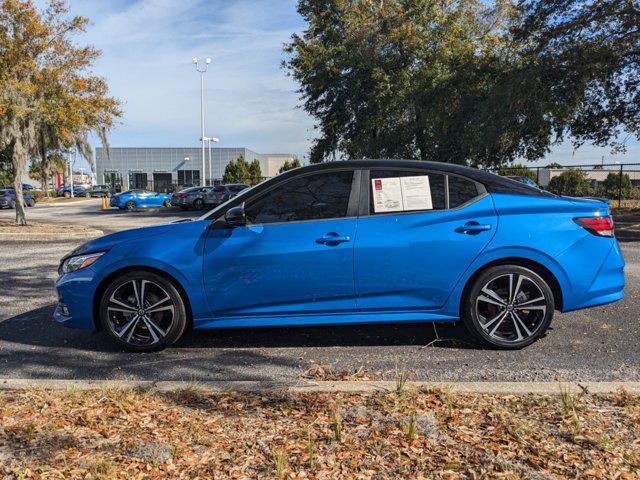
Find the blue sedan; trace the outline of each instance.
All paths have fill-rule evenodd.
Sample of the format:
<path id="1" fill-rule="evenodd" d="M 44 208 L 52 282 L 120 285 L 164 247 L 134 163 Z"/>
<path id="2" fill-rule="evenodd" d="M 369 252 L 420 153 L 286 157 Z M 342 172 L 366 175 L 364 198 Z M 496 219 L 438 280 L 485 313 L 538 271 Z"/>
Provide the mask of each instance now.
<path id="1" fill-rule="evenodd" d="M 566 312 L 616 301 L 624 297 L 624 264 L 607 203 L 601 201 L 562 197 L 476 169 L 440 163 L 405 161 L 351 161 L 320 164 L 292 170 L 244 191 L 197 220 L 159 225 L 114 233 L 82 245 L 61 260 L 57 285 L 59 303 L 54 314 L 56 322 L 73 327 L 103 331 L 124 347 L 136 351 L 158 349 L 175 343 L 188 328 L 202 329 L 395 322 L 462 322 L 480 343 L 494 348 L 517 349 L 527 346 L 545 334 L 556 311 Z"/>
<path id="2" fill-rule="evenodd" d="M 169 207 L 171 199 L 169 195 L 154 192 L 141 189 L 133 189 L 118 194 L 111 197 L 110 206 L 115 206 L 121 209 L 125 209 L 131 211 L 141 208 L 150 207 Z"/>

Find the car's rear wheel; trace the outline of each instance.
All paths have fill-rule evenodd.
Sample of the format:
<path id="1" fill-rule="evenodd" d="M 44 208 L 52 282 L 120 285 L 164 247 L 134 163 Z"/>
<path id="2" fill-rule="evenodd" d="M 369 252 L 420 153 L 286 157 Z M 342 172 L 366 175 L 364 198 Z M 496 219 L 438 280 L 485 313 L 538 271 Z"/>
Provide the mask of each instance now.
<path id="1" fill-rule="evenodd" d="M 166 199 L 165 199 L 163 203 L 163 206 L 166 207 L 170 207 L 171 203 L 170 200 Z"/>
<path id="2" fill-rule="evenodd" d="M 135 202 L 131 201 L 128 201 L 125 205 L 126 210 L 130 211 L 134 211 L 136 208 Z"/>
<path id="3" fill-rule="evenodd" d="M 35 205 L 35 200 L 31 199 L 28 199 L 26 202 L 26 206 L 29 207 L 34 207 Z"/>
<path id="4" fill-rule="evenodd" d="M 196 199 L 194 202 L 194 208 L 198 210 L 200 210 L 204 208 L 204 201 L 201 199 Z"/>
<path id="5" fill-rule="evenodd" d="M 137 271 L 123 274 L 112 281 L 103 294 L 100 306 L 100 320 L 103 327 L 119 344 L 132 351 L 148 351 L 160 349 L 171 345 L 181 337 L 187 325 L 187 315 L 184 301 L 180 293 L 172 283 L 163 277 L 154 273 L 145 271 Z"/>
<path id="6" fill-rule="evenodd" d="M 71 197 L 71 193 L 69 191 L 65 191 L 63 195 L 65 198 L 69 198 Z"/>
<path id="7" fill-rule="evenodd" d="M 480 274 L 471 287 L 463 304 L 462 315 L 465 325 L 469 331 L 485 345 L 505 349 L 519 349 L 531 344 L 543 335 L 549 326 L 554 314 L 554 299 L 552 291 L 546 281 L 534 271 L 517 265 L 502 265 L 489 268 Z"/>

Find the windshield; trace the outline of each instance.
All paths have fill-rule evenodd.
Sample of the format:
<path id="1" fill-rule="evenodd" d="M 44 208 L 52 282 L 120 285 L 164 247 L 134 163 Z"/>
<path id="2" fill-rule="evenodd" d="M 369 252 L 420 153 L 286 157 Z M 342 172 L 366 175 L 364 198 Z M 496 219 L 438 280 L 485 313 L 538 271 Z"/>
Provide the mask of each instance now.
<path id="1" fill-rule="evenodd" d="M 241 202 L 249 196 L 250 196 L 252 192 L 258 185 L 253 186 L 245 188 L 239 194 L 232 198 L 224 202 L 213 209 L 206 213 L 202 216 L 197 219 L 202 220 L 209 219 L 210 217 L 216 219 L 219 212 L 223 211 L 230 202 L 235 202 L 239 200 Z"/>
<path id="2" fill-rule="evenodd" d="M 184 189 L 179 192 L 180 193 L 188 193 L 197 191 L 201 189 L 201 187 L 193 187 L 185 189 Z"/>

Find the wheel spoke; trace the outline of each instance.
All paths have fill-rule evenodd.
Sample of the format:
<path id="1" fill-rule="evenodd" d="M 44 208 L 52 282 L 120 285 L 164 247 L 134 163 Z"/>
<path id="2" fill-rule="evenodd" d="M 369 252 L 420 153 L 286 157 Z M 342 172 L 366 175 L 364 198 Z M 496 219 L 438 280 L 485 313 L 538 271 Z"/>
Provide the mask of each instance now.
<path id="1" fill-rule="evenodd" d="M 167 305 L 169 306 L 160 307 L 150 310 L 148 308 L 147 313 L 154 313 L 162 311 L 166 311 L 168 310 L 172 312 L 173 313 L 174 312 L 174 308 L 173 305 Z"/>
<path id="2" fill-rule="evenodd" d="M 512 312 L 510 315 L 511 319 L 512 318 L 516 333 L 517 336 L 516 341 L 522 340 L 524 338 L 522 334 L 518 325 L 518 323 L 513 314 Z"/>
<path id="3" fill-rule="evenodd" d="M 494 336 L 495 333 L 502 323 L 507 316 L 507 312 L 505 311 L 500 317 L 500 318 L 496 323 L 494 327 L 489 334 L 490 336 Z"/>
<path id="4" fill-rule="evenodd" d="M 111 303 L 118 305 L 124 309 L 126 309 L 122 311 L 129 312 L 136 312 L 137 310 L 135 307 L 124 303 L 114 298 L 115 292 L 111 297 L 109 301 Z M 109 309 L 113 310 L 117 310 L 117 309 L 109 307 Z"/>
<path id="5" fill-rule="evenodd" d="M 522 275 L 518 275 L 517 277 L 516 286 L 515 286 L 511 300 L 511 302 L 515 302 L 517 298 L 517 296 L 520 290 L 522 283 L 524 277 Z"/>
<path id="6" fill-rule="evenodd" d="M 539 302 L 540 301 L 544 301 L 545 299 L 545 297 L 540 297 L 520 303 L 515 305 L 515 308 L 523 307 L 523 306 Z"/>
<path id="7" fill-rule="evenodd" d="M 142 280 L 141 282 L 140 297 L 140 304 L 141 308 L 144 308 L 145 294 L 145 285 L 147 282 L 146 280 Z"/>
<path id="8" fill-rule="evenodd" d="M 136 300 L 138 309 L 139 308 L 143 308 L 143 304 L 141 303 L 141 299 L 138 290 L 137 282 L 134 280 L 132 280 L 131 282 L 133 285 L 134 293 Z"/>
<path id="9" fill-rule="evenodd" d="M 507 302 L 498 295 L 497 293 L 485 286 L 481 291 L 496 301 L 502 306 L 506 306 Z"/>
<path id="10" fill-rule="evenodd" d="M 516 310 L 524 310 L 528 311 L 533 310 L 539 310 L 545 312 L 546 312 L 546 306 L 541 305 L 537 306 L 531 305 L 533 306 L 515 307 L 513 308 Z"/>
<path id="11" fill-rule="evenodd" d="M 531 336 L 532 332 L 529 330 L 524 322 L 515 311 L 511 313 L 513 319 L 517 329 L 518 324 L 525 332 L 526 332 L 527 336 Z"/>
<path id="12" fill-rule="evenodd" d="M 143 317 L 143 321 L 147 327 L 148 330 L 152 338 L 152 343 L 155 343 L 159 341 L 159 338 L 150 323 L 147 319 L 149 317 Z"/>
<path id="13" fill-rule="evenodd" d="M 147 324 L 154 328 L 162 337 L 166 336 L 166 331 L 162 330 L 149 316 L 144 316 L 145 320 Z"/>
<path id="14" fill-rule="evenodd" d="M 155 310 L 154 309 L 164 303 L 168 300 L 170 300 L 170 297 L 168 296 L 163 299 L 157 302 L 150 306 L 146 309 L 148 313 L 153 313 Z"/>
<path id="15" fill-rule="evenodd" d="M 494 305 L 501 307 L 504 307 L 504 304 L 502 304 L 495 300 L 487 296 L 483 295 L 482 295 L 478 297 L 478 301 L 480 301 Z"/>
<path id="16" fill-rule="evenodd" d="M 116 332 L 117 335 L 122 338 L 125 333 L 131 328 L 132 332 L 135 328 L 135 323 L 136 325 L 139 318 L 138 315 L 135 315 L 125 325 L 121 328 L 119 332 Z M 127 342 L 131 336 L 131 333 L 127 339 Z"/>
<path id="17" fill-rule="evenodd" d="M 488 330 L 490 326 L 500 319 L 505 316 L 507 312 L 506 311 L 502 311 L 497 315 L 483 324 L 482 325 L 483 329 Z"/>

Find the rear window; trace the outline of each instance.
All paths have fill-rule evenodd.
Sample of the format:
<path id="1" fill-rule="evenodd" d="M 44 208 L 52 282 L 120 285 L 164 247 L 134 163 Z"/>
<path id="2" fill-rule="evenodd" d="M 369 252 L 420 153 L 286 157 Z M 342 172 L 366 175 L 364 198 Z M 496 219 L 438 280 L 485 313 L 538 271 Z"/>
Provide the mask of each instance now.
<path id="1" fill-rule="evenodd" d="M 179 192 L 180 193 L 192 193 L 197 191 L 200 190 L 201 187 L 192 187 L 190 188 L 184 189 Z"/>
<path id="2" fill-rule="evenodd" d="M 450 208 L 456 208 L 466 203 L 474 198 L 478 195 L 478 191 L 476 183 L 465 178 L 449 175 L 449 200 Z"/>
<path id="3" fill-rule="evenodd" d="M 232 185 L 227 188 L 233 192 L 238 192 L 243 190 L 247 188 L 247 186 L 245 185 Z"/>
<path id="4" fill-rule="evenodd" d="M 226 190 L 225 187 L 221 186 L 217 186 L 212 190 L 215 192 L 224 192 Z"/>

